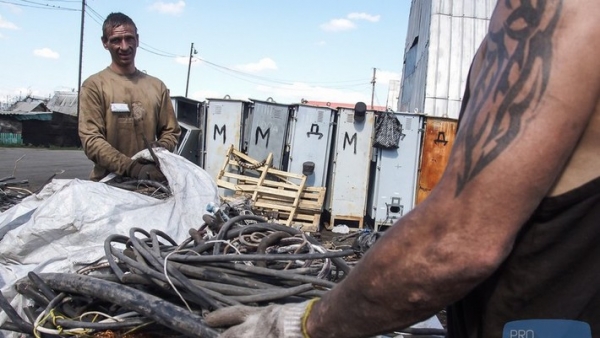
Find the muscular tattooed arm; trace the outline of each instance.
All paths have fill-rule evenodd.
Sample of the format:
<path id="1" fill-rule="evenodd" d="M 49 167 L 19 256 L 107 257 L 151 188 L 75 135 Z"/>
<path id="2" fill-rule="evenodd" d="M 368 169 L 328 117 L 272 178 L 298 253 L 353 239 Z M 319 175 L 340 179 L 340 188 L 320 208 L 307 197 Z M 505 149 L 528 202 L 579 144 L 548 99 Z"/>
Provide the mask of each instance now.
<path id="1" fill-rule="evenodd" d="M 307 324 L 310 337 L 363 337 L 402 328 L 427 318 L 451 303 L 458 300 L 495 271 L 511 251 L 516 234 L 559 178 L 592 116 L 597 115 L 600 90 L 600 26 L 595 19 L 600 12 L 600 2 L 593 0 L 500 0 L 493 14 L 488 33 L 474 60 L 469 80 L 471 91 L 464 96 L 470 98 L 463 105 L 460 124 L 452 155 L 442 179 L 427 199 L 398 221 L 361 260 L 345 280 L 315 304 Z"/>

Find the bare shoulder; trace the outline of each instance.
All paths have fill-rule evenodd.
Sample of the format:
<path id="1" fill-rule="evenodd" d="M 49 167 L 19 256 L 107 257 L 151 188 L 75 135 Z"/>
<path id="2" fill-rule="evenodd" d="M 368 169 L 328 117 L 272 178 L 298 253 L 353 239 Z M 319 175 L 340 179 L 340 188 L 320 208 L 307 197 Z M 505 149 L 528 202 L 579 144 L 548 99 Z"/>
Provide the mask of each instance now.
<path id="1" fill-rule="evenodd" d="M 457 223 L 455 227 L 479 234 L 490 230 L 479 225 L 493 223 L 498 232 L 488 233 L 490 243 L 508 243 L 544 197 L 569 190 L 600 175 L 600 160 L 596 154 L 600 148 L 600 42 L 600 21 L 596 19 L 600 14 L 600 0 L 499 0 L 492 16 L 487 34 L 474 59 L 469 78 L 469 89 L 463 101 L 460 123 L 454 147 L 444 175 L 428 199 L 433 208 L 445 207 L 452 216 L 443 222 Z M 592 156 L 597 163 L 592 166 L 586 164 Z"/>
<path id="2" fill-rule="evenodd" d="M 599 154 L 600 148 L 600 106 L 597 106 L 594 111 L 584 133 L 578 143 L 565 168 L 550 191 L 549 196 L 556 196 L 583 185 L 600 176 L 600 158 Z"/>
<path id="3" fill-rule="evenodd" d="M 584 129 L 566 165 L 548 195 L 553 196 L 564 193 L 580 186 L 600 176 L 600 157 L 598 153 L 600 149 L 600 94 L 597 89 L 597 83 L 600 78 L 599 70 L 600 66 L 600 44 L 596 43 L 600 38 L 600 22 L 596 19 L 600 14 L 600 2 L 591 0 L 581 0 L 571 1 L 564 0 L 564 23 L 560 28 L 556 44 L 557 54 L 561 67 L 572 68 L 573 76 L 565 76 L 558 79 L 564 81 L 565 96 L 569 94 L 574 95 L 573 91 L 583 91 L 592 95 L 591 105 L 585 109 L 590 111 L 590 116 Z M 584 107 L 579 108 L 575 106 L 573 110 L 579 110 Z M 566 124 L 564 128 L 569 128 L 571 124 Z"/>
<path id="4" fill-rule="evenodd" d="M 491 20 L 488 34 L 479 49 L 474 61 L 470 79 L 469 103 L 464 105 L 457 150 L 460 155 L 456 191 L 457 195 L 482 172 L 501 158 L 524 161 L 550 159 L 537 165 L 555 165 L 554 170 L 546 171 L 545 181 L 537 188 L 545 190 L 544 194 L 557 194 L 571 189 L 600 175 L 600 158 L 595 156 L 596 165 L 586 165 L 593 152 L 597 153 L 600 146 L 600 111 L 598 99 L 600 90 L 600 43 L 600 21 L 595 19 L 600 13 L 600 2 L 587 0 L 555 0 L 527 1 L 508 0 L 499 1 Z"/>

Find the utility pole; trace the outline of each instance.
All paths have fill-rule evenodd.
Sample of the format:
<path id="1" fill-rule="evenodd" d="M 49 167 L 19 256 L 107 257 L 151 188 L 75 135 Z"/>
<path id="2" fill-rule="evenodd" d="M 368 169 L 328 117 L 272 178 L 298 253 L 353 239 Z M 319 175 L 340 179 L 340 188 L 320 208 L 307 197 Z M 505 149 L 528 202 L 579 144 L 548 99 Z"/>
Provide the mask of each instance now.
<path id="1" fill-rule="evenodd" d="M 186 85 L 185 96 L 186 97 L 188 96 L 188 92 L 189 82 L 190 72 L 193 54 L 197 54 L 197 51 L 193 48 L 194 44 L 192 42 L 190 51 L 188 69 Z"/>
<path id="2" fill-rule="evenodd" d="M 82 0 L 81 22 L 80 39 L 79 63 L 78 81 L 77 93 L 77 117 L 79 117 L 80 107 L 80 103 L 79 103 L 82 74 L 82 62 L 83 48 L 84 26 L 85 11 L 86 1 Z"/>
<path id="3" fill-rule="evenodd" d="M 373 68 L 373 77 L 371 82 L 372 86 L 371 104 L 371 110 L 373 110 L 374 98 L 375 91 L 376 77 L 376 68 Z"/>

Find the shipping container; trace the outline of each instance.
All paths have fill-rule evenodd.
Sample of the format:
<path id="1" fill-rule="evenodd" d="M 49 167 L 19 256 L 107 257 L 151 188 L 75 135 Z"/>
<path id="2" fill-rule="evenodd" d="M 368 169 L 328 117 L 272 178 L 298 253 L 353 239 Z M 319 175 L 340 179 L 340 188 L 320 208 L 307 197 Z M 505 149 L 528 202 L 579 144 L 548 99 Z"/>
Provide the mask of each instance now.
<path id="1" fill-rule="evenodd" d="M 349 221 L 358 224 L 358 228 L 362 228 L 365 215 L 368 191 L 370 165 L 372 154 L 372 140 L 374 128 L 375 116 L 374 111 L 367 111 L 363 114 L 355 114 L 355 109 L 343 108 L 338 109 L 337 127 L 333 152 L 332 173 L 327 195 L 327 208 L 331 215 L 330 223 L 332 226 Z M 354 224 L 345 224 L 351 226 Z"/>
<path id="2" fill-rule="evenodd" d="M 203 138 L 203 134 L 201 129 L 197 127 L 188 124 L 184 122 L 179 122 L 181 132 L 179 140 L 175 153 L 185 158 L 191 162 L 201 167 L 202 165 L 202 150 L 201 146 Z"/>
<path id="3" fill-rule="evenodd" d="M 289 130 L 289 154 L 287 168 L 289 172 L 307 175 L 306 186 L 325 187 L 327 183 L 328 170 L 330 165 L 331 156 L 332 139 L 336 114 L 336 110 L 326 107 L 320 107 L 305 105 L 295 105 L 291 107 L 291 118 Z"/>
<path id="4" fill-rule="evenodd" d="M 390 226 L 398 219 L 410 211 L 415 206 L 419 164 L 422 140 L 424 115 L 408 113 L 393 113 L 402 127 L 397 149 L 374 148 L 374 160 L 375 164 L 369 189 L 370 193 L 368 213 L 375 229 L 378 230 L 383 227 Z"/>
<path id="5" fill-rule="evenodd" d="M 197 128 L 204 129 L 205 115 L 205 102 L 195 100 L 180 96 L 172 96 L 171 99 L 176 117 L 179 122 L 184 122 L 184 123 Z"/>
<path id="6" fill-rule="evenodd" d="M 252 108 L 249 115 L 247 133 L 244 138 L 247 155 L 259 161 L 266 159 L 271 152 L 273 157 L 272 167 L 276 169 L 286 170 L 283 164 L 288 162 L 284 158 L 287 154 L 287 146 L 286 142 L 290 112 L 290 105 L 277 103 L 271 99 L 264 101 L 251 99 L 252 103 Z"/>
<path id="7" fill-rule="evenodd" d="M 421 158 L 417 196 L 417 204 L 423 201 L 430 193 L 440 179 L 445 169 L 448 162 L 455 139 L 457 130 L 457 120 L 441 117 L 425 116 L 425 130 L 422 143 Z"/>
<path id="8" fill-rule="evenodd" d="M 176 117 L 179 123 L 181 130 L 179 141 L 175 153 L 187 159 L 191 162 L 201 167 L 204 165 L 203 160 L 204 137 L 205 123 L 205 102 L 203 102 L 179 96 L 170 97 L 171 99 Z"/>
<path id="9" fill-rule="evenodd" d="M 223 167 L 225 163 L 228 150 L 232 145 L 237 150 L 243 151 L 244 127 L 248 118 L 251 102 L 247 101 L 230 99 L 226 97 L 222 99 L 218 98 L 207 98 L 206 130 L 204 158 L 204 169 L 210 176 L 216 179 L 219 172 Z"/>
<path id="10" fill-rule="evenodd" d="M 487 31 L 490 19 L 496 0 L 412 0 L 406 41 L 401 90 L 398 106 L 399 111 L 417 112 L 432 116 L 457 118 L 466 84 L 466 80 L 471 61 Z"/>

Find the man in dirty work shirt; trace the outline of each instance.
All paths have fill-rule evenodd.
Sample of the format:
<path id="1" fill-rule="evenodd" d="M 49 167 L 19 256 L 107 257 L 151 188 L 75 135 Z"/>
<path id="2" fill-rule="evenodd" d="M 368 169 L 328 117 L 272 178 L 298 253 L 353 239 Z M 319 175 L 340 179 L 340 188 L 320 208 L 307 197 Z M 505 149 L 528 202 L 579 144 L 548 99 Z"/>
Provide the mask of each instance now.
<path id="1" fill-rule="evenodd" d="M 105 49 L 109 51 L 112 61 L 108 67 L 86 79 L 82 85 L 80 95 L 79 134 L 85 154 L 95 165 L 89 178 L 97 181 L 112 172 L 122 176 L 127 176 L 138 179 L 151 179 L 164 182 L 164 176 L 155 163 L 133 161 L 131 157 L 145 148 L 145 139 L 155 147 L 163 147 L 171 151 L 175 149 L 181 131 L 175 116 L 168 89 L 162 81 L 138 70 L 135 65 L 136 50 L 139 44 L 139 37 L 135 23 L 127 16 L 121 13 L 110 13 L 104 22 L 101 40 Z"/>

